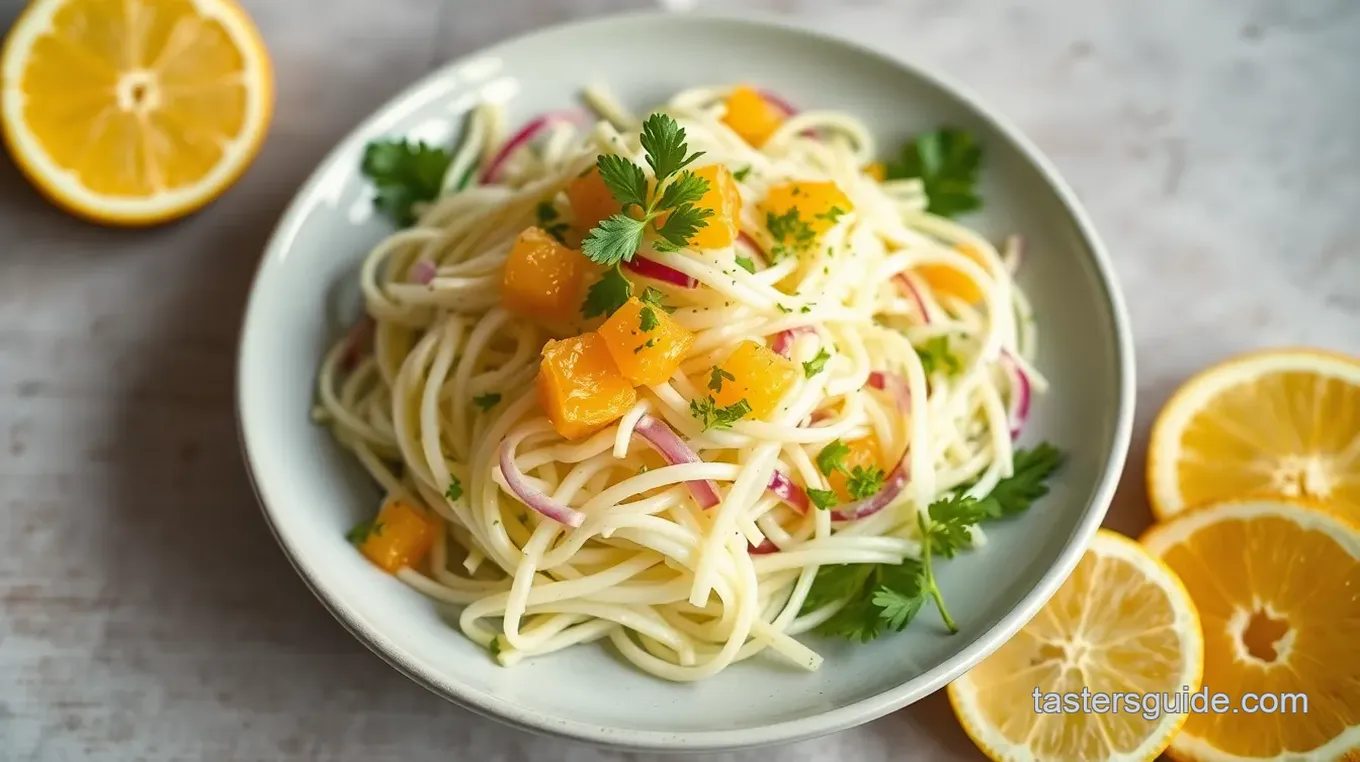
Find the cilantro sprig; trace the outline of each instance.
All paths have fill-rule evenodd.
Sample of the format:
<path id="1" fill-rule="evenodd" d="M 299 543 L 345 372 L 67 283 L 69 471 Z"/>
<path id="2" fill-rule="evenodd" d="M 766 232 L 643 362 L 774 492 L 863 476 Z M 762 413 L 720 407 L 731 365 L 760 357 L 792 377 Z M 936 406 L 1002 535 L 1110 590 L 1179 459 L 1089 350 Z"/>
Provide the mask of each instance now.
<path id="1" fill-rule="evenodd" d="M 947 127 L 917 135 L 902 146 L 897 160 L 886 163 L 886 180 L 920 178 L 927 198 L 927 212 L 950 218 L 980 208 L 982 203 L 976 189 L 983 151 L 972 134 L 964 130 Z"/>
<path id="2" fill-rule="evenodd" d="M 714 428 L 730 428 L 732 424 L 749 414 L 752 410 L 748 400 L 744 398 L 733 404 L 725 407 L 719 406 L 712 395 L 702 399 L 695 399 L 690 401 L 691 414 L 702 422 L 704 431 Z"/>
<path id="3" fill-rule="evenodd" d="M 850 447 L 837 438 L 822 449 L 816 459 L 816 463 L 822 474 L 829 477 L 837 471 L 846 477 L 846 489 L 854 500 L 863 500 L 878 492 L 883 486 L 886 476 L 882 468 L 869 468 L 858 465 L 850 468 L 845 465 L 845 458 L 850 452 Z"/>
<path id="4" fill-rule="evenodd" d="M 416 221 L 414 205 L 432 200 L 439 196 L 444 176 L 452 160 L 451 151 L 421 143 L 398 139 L 374 141 L 367 145 L 361 161 L 361 170 L 375 185 L 374 206 L 402 226 L 409 226 Z"/>
<path id="5" fill-rule="evenodd" d="M 604 272 L 600 279 L 590 286 L 581 308 L 582 315 L 586 318 L 612 314 L 632 297 L 632 283 L 625 277 L 616 264 Z"/>
<path id="6" fill-rule="evenodd" d="M 617 155 L 600 155 L 596 165 L 601 178 L 613 196 L 622 206 L 622 212 L 605 219 L 592 229 L 582 243 L 582 251 L 591 260 L 607 266 L 630 260 L 643 243 L 644 235 L 650 226 L 657 237 L 651 244 L 655 249 L 672 251 L 686 246 L 693 235 L 705 226 L 714 211 L 694 206 L 709 189 L 708 181 L 684 168 L 700 157 L 702 152 L 689 153 L 684 130 L 669 116 L 655 112 L 644 122 L 640 139 L 647 163 L 656 178 L 655 188 L 649 187 L 645 169 L 628 159 Z"/>
<path id="7" fill-rule="evenodd" d="M 921 545 L 921 558 L 898 564 L 845 564 L 821 567 L 802 607 L 804 613 L 844 602 L 840 609 L 816 629 L 819 634 L 862 642 L 872 641 L 888 630 L 900 632 L 910 624 L 929 600 L 936 608 L 949 632 L 958 632 L 957 624 L 949 613 L 935 575 L 934 562 L 938 557 L 949 558 L 972 546 L 972 528 L 985 521 L 1018 515 L 1049 491 L 1045 480 L 1062 464 L 1063 454 L 1048 442 L 1014 452 L 1012 477 L 1001 480 L 988 495 L 980 499 L 962 495 L 964 490 L 931 503 L 927 511 L 916 516 Z M 809 496 L 820 509 L 822 501 L 809 490 Z M 832 451 L 833 460 L 839 448 Z"/>
<path id="8" fill-rule="evenodd" d="M 961 371 L 961 363 L 958 357 L 954 354 L 949 345 L 949 337 L 945 335 L 932 337 L 919 347 L 915 347 L 916 352 L 921 361 L 924 373 L 928 377 L 939 371 L 949 375 Z"/>

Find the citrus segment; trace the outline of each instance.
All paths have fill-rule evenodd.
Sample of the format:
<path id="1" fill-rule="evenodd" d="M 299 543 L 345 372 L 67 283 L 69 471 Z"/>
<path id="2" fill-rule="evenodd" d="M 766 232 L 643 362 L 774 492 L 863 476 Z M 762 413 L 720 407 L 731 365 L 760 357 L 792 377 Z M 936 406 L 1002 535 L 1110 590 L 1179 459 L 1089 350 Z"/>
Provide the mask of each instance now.
<path id="1" fill-rule="evenodd" d="M 1350 518 L 1360 519 L 1360 359 L 1311 350 L 1277 350 L 1244 356 L 1208 369 L 1187 382 L 1162 411 L 1153 429 L 1148 462 L 1148 487 L 1155 514 L 1160 518 L 1172 516 L 1189 506 L 1247 495 L 1297 497 L 1323 501 Z"/>
<path id="2" fill-rule="evenodd" d="M 1360 747 L 1360 661 L 1354 657 L 1360 640 L 1360 529 L 1318 508 L 1278 499 L 1246 499 L 1222 502 L 1182 514 L 1148 532 L 1141 541 L 1181 576 L 1202 617 L 1205 646 L 1204 686 L 1228 695 L 1233 712 L 1193 714 L 1169 750 L 1179 760 L 1335 759 Z M 1242 700 L 1244 693 L 1271 694 L 1282 710 L 1271 713 L 1251 712 Z M 1305 694 L 1306 709 L 1290 698 L 1286 694 Z"/>
<path id="3" fill-rule="evenodd" d="M 1067 581 L 1032 621 L 997 651 L 947 688 L 951 703 L 967 734 L 992 760 L 1147 760 L 1158 756 L 1185 718 L 1184 714 L 1162 714 L 1152 717 L 1132 712 L 1037 712 L 1035 693 L 1077 695 L 1084 689 L 1094 692 L 1171 693 L 1198 689 L 1204 648 L 1192 599 L 1172 572 L 1133 541 L 1101 529 Z"/>
<path id="4" fill-rule="evenodd" d="M 233 0 L 38 0 L 30 5 L 9 33 L 3 55 L 3 123 L 5 139 L 18 164 L 39 189 L 62 206 L 96 221 L 135 224 L 154 222 L 180 216 L 212 200 L 244 170 L 262 142 L 272 107 L 272 77 L 266 52 L 251 22 Z"/>

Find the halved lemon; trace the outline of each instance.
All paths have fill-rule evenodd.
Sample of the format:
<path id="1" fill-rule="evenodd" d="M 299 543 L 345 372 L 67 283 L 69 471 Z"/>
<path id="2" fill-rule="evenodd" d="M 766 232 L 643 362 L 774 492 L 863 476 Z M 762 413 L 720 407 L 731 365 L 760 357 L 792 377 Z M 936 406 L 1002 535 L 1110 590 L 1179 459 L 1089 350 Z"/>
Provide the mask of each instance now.
<path id="1" fill-rule="evenodd" d="M 1199 373 L 1183 386 L 1161 412 L 1152 430 L 1147 469 L 1148 491 L 1154 513 L 1160 521 L 1193 505 L 1249 495 L 1295 497 L 1322 501 L 1352 519 L 1360 519 L 1360 359 L 1312 349 L 1270 350 L 1235 358 Z"/>
<path id="2" fill-rule="evenodd" d="M 58 205 L 96 222 L 128 225 L 151 224 L 186 215 L 217 197 L 246 169 L 263 141 L 271 116 L 273 96 L 272 71 L 264 46 L 248 15 L 232 0 L 33 0 L 11 29 L 0 57 L 3 136 L 19 167 L 36 187 Z"/>
<path id="3" fill-rule="evenodd" d="M 1188 592 L 1170 569 L 1134 541 L 1107 530 L 1100 530 L 1071 576 L 1034 619 L 1001 648 L 947 688 L 949 699 L 966 733 L 988 757 L 999 762 L 1027 760 L 1098 762 L 1105 760 L 1151 760 L 1163 751 L 1187 717 L 1185 713 L 1159 713 L 1143 708 L 1144 695 L 1198 690 L 1204 654 L 1197 612 Z M 1092 702 L 1097 694 L 1130 694 L 1136 704 L 1121 696 L 1112 711 Z M 1081 704 L 1083 688 L 1088 692 L 1087 704 Z"/>
<path id="4" fill-rule="evenodd" d="M 1177 760 L 1360 760 L 1360 527 L 1321 509 L 1278 499 L 1246 499 L 1222 502 L 1186 512 L 1148 531 L 1140 541 L 1181 576 L 1201 615 L 1206 656 L 1203 679 L 1205 689 L 1229 696 L 1222 713 L 1193 713 L 1168 751 Z M 1244 703 L 1245 693 L 1256 694 Z"/>

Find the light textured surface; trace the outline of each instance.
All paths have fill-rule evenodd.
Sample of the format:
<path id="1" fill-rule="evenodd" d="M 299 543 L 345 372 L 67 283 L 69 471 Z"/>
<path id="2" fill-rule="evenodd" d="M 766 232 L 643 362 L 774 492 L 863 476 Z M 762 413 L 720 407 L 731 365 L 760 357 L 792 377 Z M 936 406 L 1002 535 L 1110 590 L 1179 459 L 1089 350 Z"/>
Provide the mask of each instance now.
<path id="1" fill-rule="evenodd" d="M 268 232 L 291 194 L 326 149 L 364 115 L 432 65 L 520 31 L 584 15 L 647 5 L 641 0 L 459 0 L 257 0 L 247 3 L 270 45 L 279 79 L 276 123 L 262 155 L 241 183 L 204 213 L 155 231 L 111 231 L 82 224 L 45 205 L 5 160 L 0 169 L 0 439 L 0 759 L 605 760 L 627 757 L 508 730 L 444 703 L 391 670 L 344 632 L 299 583 L 263 524 L 239 461 L 231 410 L 234 340 L 251 273 Z M 1085 200 L 1116 260 L 1137 332 L 1140 412 L 1128 478 L 1107 524 L 1129 532 L 1145 526 L 1142 448 L 1154 411 L 1187 373 L 1236 351 L 1288 342 L 1360 351 L 1360 6 L 1343 0 L 1304 3 L 1141 0 L 1008 4 L 982 0 L 709 2 L 713 6 L 773 10 L 950 73 L 1018 123 L 1053 159 Z M 857 730 L 787 748 L 725 756 L 731 760 L 976 758 L 940 695 Z"/>

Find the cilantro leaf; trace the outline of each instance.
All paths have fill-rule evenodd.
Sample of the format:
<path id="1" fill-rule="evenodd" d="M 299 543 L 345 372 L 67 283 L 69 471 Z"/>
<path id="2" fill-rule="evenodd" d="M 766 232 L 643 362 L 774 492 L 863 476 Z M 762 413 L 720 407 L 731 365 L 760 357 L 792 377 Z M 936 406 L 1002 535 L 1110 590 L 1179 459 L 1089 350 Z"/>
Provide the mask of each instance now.
<path id="1" fill-rule="evenodd" d="M 491 392 L 473 397 L 473 401 L 481 410 L 486 411 L 497 405 L 502 398 L 500 393 Z"/>
<path id="2" fill-rule="evenodd" d="M 626 209 L 630 204 L 645 208 L 648 191 L 648 184 L 642 169 L 626 158 L 616 155 L 600 155 L 597 159 L 597 168 L 599 175 L 614 197 Z"/>
<path id="3" fill-rule="evenodd" d="M 639 329 L 643 332 L 649 332 L 655 329 L 660 323 L 655 311 L 650 305 L 642 307 L 639 313 Z"/>
<path id="4" fill-rule="evenodd" d="M 444 494 L 451 501 L 456 501 L 463 495 L 464 491 L 460 480 L 455 476 L 453 476 Z"/>
<path id="5" fill-rule="evenodd" d="M 803 362 L 802 364 L 806 378 L 811 378 L 823 370 L 826 362 L 831 357 L 823 347 L 819 352 L 812 360 Z"/>
<path id="6" fill-rule="evenodd" d="M 657 208 L 670 209 L 678 207 L 684 204 L 695 204 L 709 191 L 709 182 L 704 178 L 696 175 L 689 170 L 685 170 L 675 179 L 667 184 L 657 204 Z"/>
<path id="7" fill-rule="evenodd" d="M 863 500 L 875 494 L 882 488 L 885 478 L 885 472 L 878 468 L 866 468 L 862 466 L 855 466 L 848 478 L 846 484 L 847 490 L 854 499 Z"/>
<path id="8" fill-rule="evenodd" d="M 921 178 L 928 202 L 927 211 L 942 216 L 951 217 L 980 208 L 981 204 L 976 188 L 983 151 L 971 133 L 955 128 L 944 128 L 920 134 L 903 144 L 897 161 L 886 163 L 886 176 L 888 180 L 911 178 Z"/>
<path id="9" fill-rule="evenodd" d="M 755 270 L 755 265 L 752 258 L 738 256 L 734 258 L 737 265 L 748 272 L 754 274 Z"/>
<path id="10" fill-rule="evenodd" d="M 933 550 L 946 558 L 952 558 L 958 551 L 971 547 L 972 539 L 970 528 L 988 517 L 988 511 L 982 502 L 970 497 L 957 495 L 936 501 L 929 506 L 928 512 L 929 520 L 926 524 L 926 536 Z"/>
<path id="11" fill-rule="evenodd" d="M 730 406 L 724 407 L 719 407 L 713 397 L 709 396 L 702 400 L 696 399 L 690 402 L 691 414 L 702 422 L 705 431 L 711 428 L 730 428 L 732 424 L 739 420 L 751 412 L 751 407 L 748 401 L 744 398 Z"/>
<path id="12" fill-rule="evenodd" d="M 345 535 L 347 541 L 355 545 L 360 545 L 366 541 L 370 535 L 376 537 L 381 535 L 383 524 L 379 520 L 374 519 L 372 520 L 360 522 L 353 526 Z"/>
<path id="13" fill-rule="evenodd" d="M 1047 494 L 1049 489 L 1044 481 L 1063 463 L 1064 457 L 1061 451 L 1045 441 L 1032 449 L 1017 449 L 1013 456 L 1013 473 L 1011 477 L 1000 480 L 990 493 L 979 502 L 987 518 L 998 518 L 1016 515 L 1025 511 L 1038 499 Z"/>
<path id="14" fill-rule="evenodd" d="M 587 319 L 601 315 L 610 315 L 629 300 L 632 293 L 632 283 L 622 274 L 617 265 L 605 271 L 600 280 L 590 286 L 581 308 L 582 315 Z"/>
<path id="15" fill-rule="evenodd" d="M 444 176 L 452 160 L 451 152 L 419 142 L 400 140 L 371 141 L 366 147 L 361 163 L 361 170 L 375 185 L 374 206 L 402 226 L 408 226 L 416 222 L 415 205 L 438 198 Z"/>
<path id="16" fill-rule="evenodd" d="M 639 298 L 640 301 L 653 307 L 661 309 L 668 313 L 673 313 L 676 308 L 662 303 L 665 295 L 657 289 L 649 286 L 644 291 Z"/>
<path id="17" fill-rule="evenodd" d="M 916 617 L 926 601 L 925 591 L 922 587 L 923 577 L 920 563 L 909 560 L 898 566 L 886 566 L 880 570 L 881 577 L 880 585 L 874 589 L 870 602 L 878 609 L 878 615 L 887 628 L 900 633 Z"/>
<path id="18" fill-rule="evenodd" d="M 717 366 L 713 366 L 711 370 L 708 384 L 708 388 L 715 392 L 720 392 L 724 379 L 735 381 L 735 376 L 729 372 Z"/>
<path id="19" fill-rule="evenodd" d="M 748 165 L 732 172 L 733 179 L 739 182 L 744 181 L 751 171 L 752 167 Z"/>
<path id="20" fill-rule="evenodd" d="M 834 471 L 845 471 L 844 459 L 850 452 L 850 448 L 839 439 L 835 439 L 821 450 L 816 458 L 818 468 L 824 476 L 830 476 Z"/>
<path id="21" fill-rule="evenodd" d="M 620 214 L 602 220 L 597 227 L 592 229 L 582 243 L 582 252 L 593 261 L 606 266 L 615 264 L 622 260 L 629 260 L 641 245 L 646 222 Z"/>
<path id="22" fill-rule="evenodd" d="M 571 228 L 570 224 L 560 221 L 560 216 L 555 206 L 549 201 L 543 200 L 536 207 L 536 217 L 537 225 L 560 243 L 565 243 L 563 234 Z"/>
<path id="23" fill-rule="evenodd" d="M 689 203 L 684 203 L 672 210 L 660 227 L 656 228 L 657 233 L 661 236 L 664 242 L 658 241 L 655 245 L 659 250 L 675 250 L 686 246 L 695 233 L 707 225 L 707 220 L 715 214 L 712 209 L 696 207 Z"/>
<path id="24" fill-rule="evenodd" d="M 699 158 L 703 153 L 696 153 L 686 157 L 687 148 L 685 132 L 671 117 L 658 113 L 653 113 L 643 123 L 640 142 L 646 154 L 647 162 L 660 182 Z"/>
<path id="25" fill-rule="evenodd" d="M 951 374 L 959 372 L 961 365 L 957 356 L 953 354 L 949 346 L 949 336 L 942 335 L 933 337 L 925 342 L 923 346 L 915 348 L 927 377 L 937 372 Z"/>
<path id="26" fill-rule="evenodd" d="M 804 490 L 813 504 L 819 509 L 824 510 L 828 510 L 835 507 L 839 503 L 837 494 L 831 490 L 824 490 L 812 488 Z"/>

